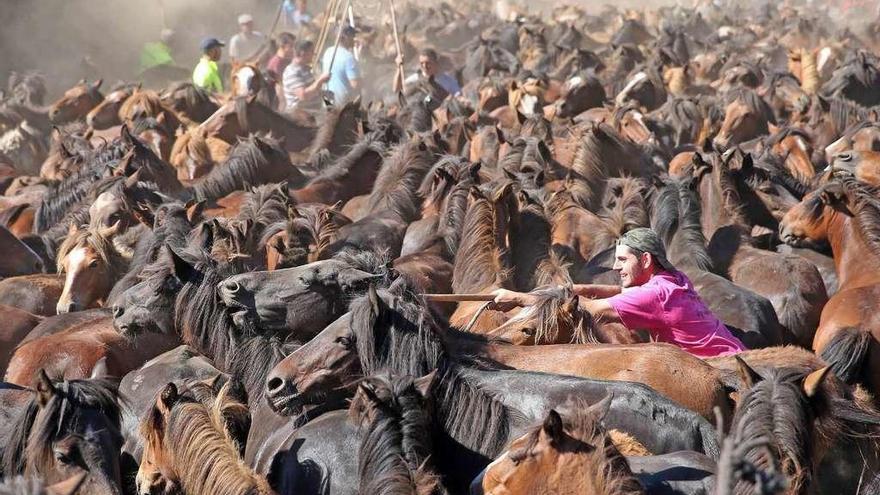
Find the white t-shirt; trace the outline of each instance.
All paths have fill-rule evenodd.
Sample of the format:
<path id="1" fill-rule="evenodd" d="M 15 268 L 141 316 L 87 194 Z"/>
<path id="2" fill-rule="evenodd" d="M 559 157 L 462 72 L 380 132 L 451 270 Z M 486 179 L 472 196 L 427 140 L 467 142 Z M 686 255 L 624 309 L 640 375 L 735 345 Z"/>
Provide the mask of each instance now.
<path id="1" fill-rule="evenodd" d="M 248 36 L 243 33 L 238 33 L 231 38 L 229 44 L 229 53 L 230 57 L 240 60 L 249 59 L 253 57 L 267 42 L 267 38 L 263 33 L 256 31 L 252 31 Z"/>

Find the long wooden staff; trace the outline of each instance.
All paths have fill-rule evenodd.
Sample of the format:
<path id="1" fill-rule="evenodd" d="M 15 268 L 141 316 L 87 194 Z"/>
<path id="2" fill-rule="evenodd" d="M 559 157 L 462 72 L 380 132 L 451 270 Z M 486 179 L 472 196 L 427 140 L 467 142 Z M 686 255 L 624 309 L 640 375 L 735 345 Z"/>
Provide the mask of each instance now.
<path id="1" fill-rule="evenodd" d="M 324 17 L 318 39 L 316 43 L 316 49 L 313 55 L 312 66 L 315 66 L 323 50 L 329 30 L 330 19 L 335 17 L 335 13 L 336 7 L 340 0 L 331 0 L 327 5 L 325 9 Z"/>
<path id="2" fill-rule="evenodd" d="M 487 302 L 494 301 L 495 296 L 491 294 L 424 294 L 423 296 L 426 301 L 441 302 Z"/>
<path id="3" fill-rule="evenodd" d="M 400 42 L 396 17 L 396 13 L 393 0 L 389 0 L 393 33 L 398 60 L 399 60 L 396 77 L 399 78 L 399 87 L 401 92 L 405 95 L 405 89 L 404 85 L 405 81 L 404 67 L 403 63 L 401 43 Z"/>
<path id="4" fill-rule="evenodd" d="M 335 42 L 329 65 L 326 69 L 321 68 L 326 73 L 332 73 L 332 70 L 335 60 L 340 42 L 343 29 L 341 22 L 337 27 L 337 33 Z M 324 102 L 327 107 L 331 106 L 332 104 L 325 95 Z M 351 0 L 347 0 L 347 4 L 346 7 L 351 4 Z"/>

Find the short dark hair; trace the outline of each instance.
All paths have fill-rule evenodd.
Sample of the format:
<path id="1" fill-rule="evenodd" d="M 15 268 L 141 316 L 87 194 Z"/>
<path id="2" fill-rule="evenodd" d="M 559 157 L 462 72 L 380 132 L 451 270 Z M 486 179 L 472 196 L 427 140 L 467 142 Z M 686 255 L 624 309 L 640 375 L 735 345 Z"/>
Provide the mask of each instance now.
<path id="1" fill-rule="evenodd" d="M 421 50 L 420 55 L 426 57 L 431 60 L 431 61 L 436 62 L 440 59 L 437 53 L 434 49 L 430 48 L 426 48 Z"/>
<path id="2" fill-rule="evenodd" d="M 297 56 L 301 56 L 314 48 L 314 43 L 309 40 L 300 40 L 296 45 L 294 51 Z"/>
<path id="3" fill-rule="evenodd" d="M 294 45 L 296 41 L 296 37 L 292 33 L 286 32 L 281 32 L 278 37 L 278 41 L 280 45 Z"/>

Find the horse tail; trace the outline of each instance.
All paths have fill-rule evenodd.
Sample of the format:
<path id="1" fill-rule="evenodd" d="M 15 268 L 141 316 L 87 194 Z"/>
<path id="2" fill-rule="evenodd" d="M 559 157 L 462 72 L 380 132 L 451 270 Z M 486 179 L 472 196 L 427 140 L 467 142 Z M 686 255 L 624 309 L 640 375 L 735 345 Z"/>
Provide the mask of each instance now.
<path id="1" fill-rule="evenodd" d="M 853 327 L 847 327 L 840 330 L 820 353 L 820 357 L 829 365 L 836 376 L 849 385 L 864 381 L 864 368 L 873 336 L 868 331 Z"/>

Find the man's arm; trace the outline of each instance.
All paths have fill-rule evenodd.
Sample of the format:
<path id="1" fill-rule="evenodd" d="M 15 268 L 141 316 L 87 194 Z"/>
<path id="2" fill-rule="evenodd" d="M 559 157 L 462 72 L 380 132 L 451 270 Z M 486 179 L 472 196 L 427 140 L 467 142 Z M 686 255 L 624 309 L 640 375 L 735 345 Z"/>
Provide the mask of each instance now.
<path id="1" fill-rule="evenodd" d="M 599 298 L 604 299 L 621 293 L 621 286 L 613 285 L 583 284 L 577 284 L 572 287 L 574 293 L 580 296 L 592 298 Z"/>
<path id="2" fill-rule="evenodd" d="M 591 299 L 583 297 L 579 297 L 579 308 L 590 313 L 596 321 L 604 323 L 622 323 L 621 319 L 617 312 L 606 299 Z"/>

